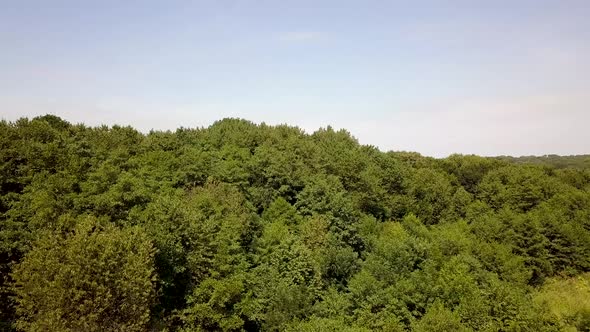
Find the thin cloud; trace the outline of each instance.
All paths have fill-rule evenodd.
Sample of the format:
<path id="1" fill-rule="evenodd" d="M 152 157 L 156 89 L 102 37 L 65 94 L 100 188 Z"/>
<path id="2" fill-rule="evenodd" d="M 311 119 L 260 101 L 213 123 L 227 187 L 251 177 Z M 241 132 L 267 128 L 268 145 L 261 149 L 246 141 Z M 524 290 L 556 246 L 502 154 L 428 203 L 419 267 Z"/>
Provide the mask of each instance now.
<path id="1" fill-rule="evenodd" d="M 314 31 L 292 31 L 290 32 L 286 32 L 279 35 L 279 39 L 283 41 L 296 42 L 302 42 L 313 41 L 321 39 L 326 35 L 320 32 Z"/>

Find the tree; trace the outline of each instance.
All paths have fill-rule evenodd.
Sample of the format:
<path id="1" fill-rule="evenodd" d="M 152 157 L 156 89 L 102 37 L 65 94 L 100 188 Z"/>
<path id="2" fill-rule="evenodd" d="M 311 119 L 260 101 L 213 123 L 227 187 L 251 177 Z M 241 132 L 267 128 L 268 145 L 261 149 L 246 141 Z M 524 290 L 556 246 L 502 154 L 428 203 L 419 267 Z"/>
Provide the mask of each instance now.
<path id="1" fill-rule="evenodd" d="M 0 329 L 75 331 L 112 330 L 221 331 L 402 331 L 412 330 L 555 331 L 564 327 L 588 328 L 588 310 L 570 311 L 557 318 L 562 295 L 575 300 L 584 297 L 570 296 L 577 288 L 549 290 L 555 303 L 533 300 L 557 276 L 572 278 L 590 271 L 590 171 L 587 156 L 502 158 L 454 155 L 439 160 L 411 152 L 383 152 L 373 146 L 361 145 L 347 130 L 321 129 L 312 134 L 288 125 L 271 126 L 238 119 L 223 119 L 206 128 L 141 133 L 131 127 L 74 125 L 52 115 L 0 123 Z"/>
<path id="2" fill-rule="evenodd" d="M 177 315 L 186 330 L 209 330 L 232 331 L 241 329 L 244 323 L 240 303 L 246 294 L 247 274 L 250 264 L 247 254 L 256 233 L 256 219 L 252 213 L 252 208 L 244 199 L 243 195 L 233 186 L 215 182 L 209 182 L 204 187 L 196 188 L 188 198 L 185 211 L 180 211 L 180 227 L 171 240 L 181 247 L 185 257 L 184 265 L 191 281 L 185 297 L 187 306 Z M 163 241 L 164 248 L 176 250 L 167 246 L 170 237 L 164 231 L 158 235 Z"/>
<path id="3" fill-rule="evenodd" d="M 31 331 L 144 331 L 150 320 L 150 309 L 154 302 L 155 293 L 153 260 L 154 250 L 146 234 L 138 227 L 119 229 L 111 225 L 104 224 L 92 217 L 82 218 L 72 233 L 64 234 L 45 232 L 35 243 L 33 247 L 15 268 L 13 274 L 15 282 L 14 290 L 16 294 L 18 320 L 16 325 L 20 330 Z"/>
<path id="4" fill-rule="evenodd" d="M 414 325 L 414 331 L 419 332 L 456 332 L 454 331 L 466 332 L 471 330 L 461 323 L 460 318 L 457 314 L 447 309 L 440 303 L 436 303 L 428 309 L 426 315 Z"/>
<path id="5" fill-rule="evenodd" d="M 412 212 L 419 217 L 427 224 L 435 224 L 444 219 L 451 209 L 454 190 L 448 176 L 438 170 L 423 168 L 416 171 L 408 180 L 408 194 L 413 200 Z"/>

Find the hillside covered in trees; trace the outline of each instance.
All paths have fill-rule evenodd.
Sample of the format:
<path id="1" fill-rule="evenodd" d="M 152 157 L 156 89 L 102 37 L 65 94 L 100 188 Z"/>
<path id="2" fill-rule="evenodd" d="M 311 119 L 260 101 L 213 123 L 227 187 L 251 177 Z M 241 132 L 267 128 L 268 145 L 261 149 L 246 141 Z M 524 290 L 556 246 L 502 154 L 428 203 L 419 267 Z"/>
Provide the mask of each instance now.
<path id="1" fill-rule="evenodd" d="M 259 125 L 243 120 L 225 119 L 205 128 L 143 134 L 130 127 L 74 125 L 52 115 L 0 124 L 0 329 L 30 331 L 568 331 L 590 330 L 590 171 L 587 162 L 565 162 L 569 167 L 513 159 L 455 155 L 440 160 L 406 152 L 386 152 L 360 144 L 346 131 L 328 128 L 308 134 L 296 127 Z"/>

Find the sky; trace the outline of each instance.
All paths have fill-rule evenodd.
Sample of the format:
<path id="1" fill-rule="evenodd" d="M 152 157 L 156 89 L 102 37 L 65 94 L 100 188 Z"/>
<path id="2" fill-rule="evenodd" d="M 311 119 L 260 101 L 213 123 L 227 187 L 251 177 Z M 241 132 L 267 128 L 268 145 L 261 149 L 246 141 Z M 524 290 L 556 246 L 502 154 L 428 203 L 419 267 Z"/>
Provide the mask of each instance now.
<path id="1" fill-rule="evenodd" d="M 224 117 L 236 117 L 269 124 L 291 124 L 310 132 L 329 125 L 346 129 L 363 144 L 371 144 L 383 150 L 416 151 L 424 155 L 442 157 L 454 153 L 488 155 L 590 154 L 590 0 L 399 1 L 345 0 L 253 0 L 169 1 L 0 0 L 0 118 L 11 121 L 21 118 L 53 113 L 73 123 L 130 125 L 143 131 L 207 126 Z"/>

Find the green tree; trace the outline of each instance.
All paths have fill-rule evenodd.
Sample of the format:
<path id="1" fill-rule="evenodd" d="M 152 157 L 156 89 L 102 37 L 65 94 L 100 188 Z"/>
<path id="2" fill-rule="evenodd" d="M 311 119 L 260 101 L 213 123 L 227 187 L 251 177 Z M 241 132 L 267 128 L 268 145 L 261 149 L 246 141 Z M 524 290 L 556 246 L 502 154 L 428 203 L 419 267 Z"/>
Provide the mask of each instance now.
<path id="1" fill-rule="evenodd" d="M 414 326 L 413 330 L 417 332 L 451 332 L 460 331 L 462 332 L 473 331 L 462 324 L 459 315 L 447 309 L 441 303 L 436 303 L 428 309 L 426 314 Z"/>
<path id="2" fill-rule="evenodd" d="M 13 271 L 14 289 L 16 295 L 18 320 L 16 325 L 19 329 L 27 331 L 144 331 L 150 320 L 150 309 L 153 304 L 155 294 L 153 260 L 154 250 L 146 234 L 139 228 L 118 229 L 110 225 L 102 224 L 90 216 L 80 221 L 72 233 L 62 234 L 46 232 L 42 234 L 31 249 Z"/>

